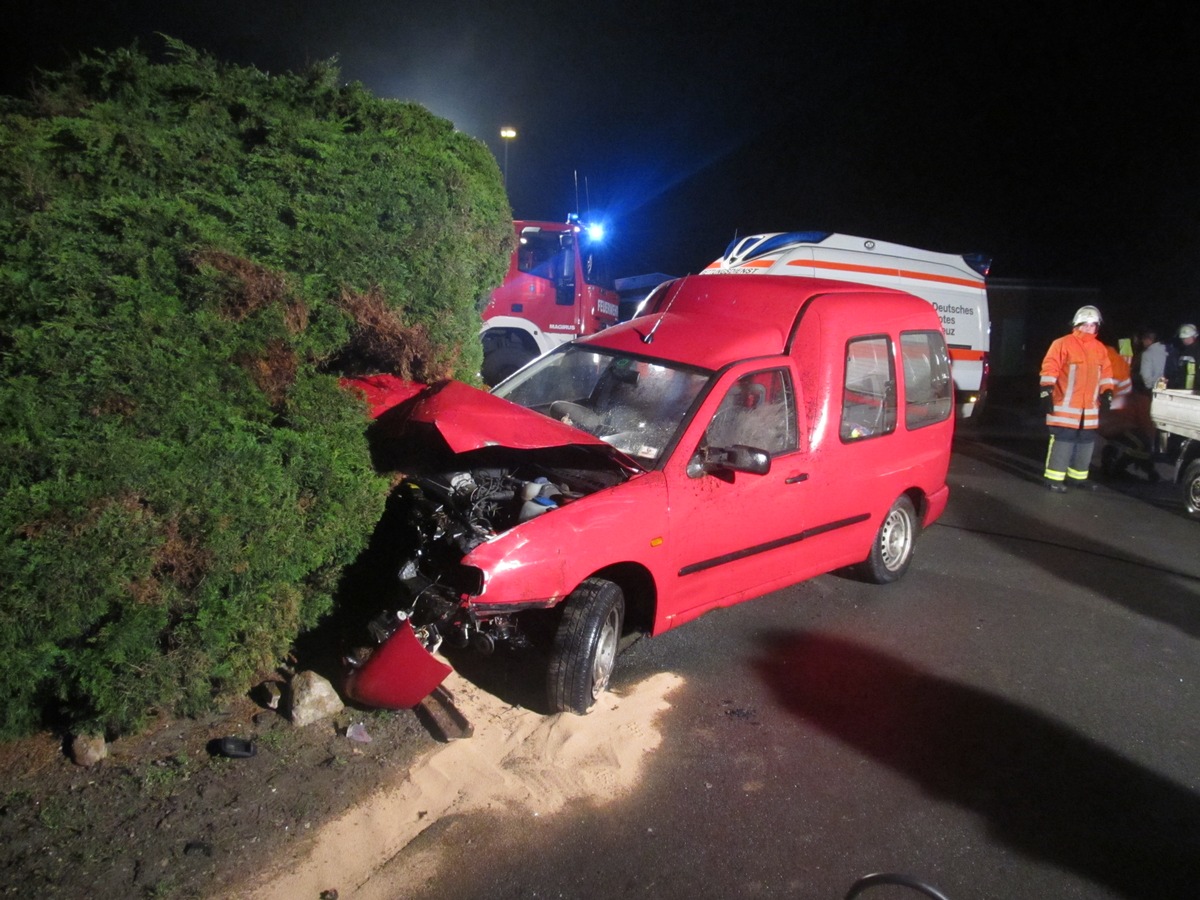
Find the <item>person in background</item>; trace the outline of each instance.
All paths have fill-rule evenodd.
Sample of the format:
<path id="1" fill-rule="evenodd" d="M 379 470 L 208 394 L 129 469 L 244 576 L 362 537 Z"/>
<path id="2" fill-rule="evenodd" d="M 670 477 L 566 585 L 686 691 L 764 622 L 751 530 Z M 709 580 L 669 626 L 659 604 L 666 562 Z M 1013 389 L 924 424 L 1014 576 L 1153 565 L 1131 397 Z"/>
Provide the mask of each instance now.
<path id="1" fill-rule="evenodd" d="M 1098 340 L 1097 335 L 1102 319 L 1098 308 L 1088 305 L 1078 309 L 1073 317 L 1072 332 L 1052 342 L 1042 362 L 1040 373 L 1040 398 L 1050 435 L 1043 479 L 1050 490 L 1057 493 L 1065 492 L 1067 483 L 1080 487 L 1095 487 L 1087 480 L 1102 408 L 1106 410 L 1110 407 L 1115 386 L 1107 348 Z"/>
<path id="2" fill-rule="evenodd" d="M 1164 372 L 1168 388 L 1174 389 L 1195 390 L 1196 384 L 1197 354 L 1200 349 L 1197 345 L 1197 327 L 1192 324 L 1183 324 L 1178 331 L 1178 343 L 1168 351 Z"/>
<path id="3" fill-rule="evenodd" d="M 1104 349 L 1108 355 L 1114 384 L 1111 408 L 1116 409 L 1123 408 L 1126 400 L 1133 390 L 1132 372 L 1129 359 L 1121 353 L 1119 349 L 1110 345 L 1104 345 Z"/>
<path id="4" fill-rule="evenodd" d="M 1149 393 L 1153 391 L 1158 381 L 1164 374 L 1167 356 L 1167 348 L 1158 339 L 1156 331 L 1150 328 L 1144 328 L 1139 333 L 1138 338 L 1141 349 L 1135 384 L 1136 389 Z"/>
<path id="5" fill-rule="evenodd" d="M 1117 348 L 1106 346 L 1114 383 L 1114 390 L 1110 408 L 1101 410 L 1098 432 L 1100 439 L 1104 442 L 1101 448 L 1101 470 L 1106 477 L 1120 477 L 1132 466 L 1142 471 L 1148 481 L 1155 483 L 1160 479 L 1153 460 L 1155 428 L 1149 414 L 1150 396 L 1146 392 L 1134 392 L 1129 359 Z"/>

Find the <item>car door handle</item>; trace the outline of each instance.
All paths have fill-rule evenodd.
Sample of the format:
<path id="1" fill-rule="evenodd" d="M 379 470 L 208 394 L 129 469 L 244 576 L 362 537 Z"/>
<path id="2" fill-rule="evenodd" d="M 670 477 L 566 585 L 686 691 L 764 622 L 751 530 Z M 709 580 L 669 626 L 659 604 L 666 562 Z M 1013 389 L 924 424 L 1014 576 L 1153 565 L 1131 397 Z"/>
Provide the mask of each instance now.
<path id="1" fill-rule="evenodd" d="M 785 480 L 785 484 L 794 484 L 806 481 L 809 477 L 807 473 L 800 473 L 789 477 Z"/>

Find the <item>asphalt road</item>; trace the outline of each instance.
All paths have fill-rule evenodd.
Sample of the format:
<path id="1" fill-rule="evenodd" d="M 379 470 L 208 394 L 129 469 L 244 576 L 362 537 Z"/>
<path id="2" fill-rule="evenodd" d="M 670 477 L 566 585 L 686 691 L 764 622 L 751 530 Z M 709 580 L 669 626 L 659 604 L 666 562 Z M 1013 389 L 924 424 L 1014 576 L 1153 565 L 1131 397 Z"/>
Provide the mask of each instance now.
<path id="1" fill-rule="evenodd" d="M 666 669 L 685 679 L 660 722 L 664 737 L 637 792 L 603 805 L 585 804 L 540 820 L 514 813 L 462 816 L 435 828 L 445 863 L 434 882 L 406 882 L 403 858 L 390 865 L 396 896 L 479 897 L 750 897 L 841 898 L 857 877 L 876 871 L 905 872 L 931 883 L 953 900 L 976 898 L 1200 898 L 1200 523 L 1187 519 L 1172 486 L 1131 482 L 1090 493 L 1050 494 L 1039 485 L 1041 441 L 1020 441 L 1021 429 L 958 440 L 951 473 L 952 500 L 944 518 L 921 536 L 915 563 L 901 583 L 881 588 L 830 575 L 703 618 L 666 635 L 636 643 L 619 659 L 615 690 Z M 908 889 L 883 888 L 862 895 L 869 900 L 918 897 Z"/>

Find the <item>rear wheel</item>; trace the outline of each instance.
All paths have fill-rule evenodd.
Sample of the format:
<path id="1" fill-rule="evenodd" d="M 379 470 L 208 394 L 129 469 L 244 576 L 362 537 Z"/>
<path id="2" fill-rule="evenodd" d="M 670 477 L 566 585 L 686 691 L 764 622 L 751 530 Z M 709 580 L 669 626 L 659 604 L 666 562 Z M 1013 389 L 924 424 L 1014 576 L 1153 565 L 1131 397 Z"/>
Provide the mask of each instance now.
<path id="1" fill-rule="evenodd" d="M 623 593 L 617 585 L 607 580 L 594 578 L 586 580 L 567 597 L 551 651 L 547 682 L 548 701 L 551 712 L 573 712 L 581 715 L 586 713 L 608 686 L 615 663 L 622 628 L 625 606 Z"/>
<path id="2" fill-rule="evenodd" d="M 882 522 L 867 559 L 858 566 L 858 572 L 868 581 L 878 584 L 892 583 L 904 575 L 911 562 L 919 525 L 913 504 L 906 495 L 902 495 L 894 503 Z"/>
<path id="3" fill-rule="evenodd" d="M 1191 516 L 1200 517 L 1200 458 L 1190 463 L 1185 471 L 1183 479 L 1184 498 L 1186 510 Z"/>

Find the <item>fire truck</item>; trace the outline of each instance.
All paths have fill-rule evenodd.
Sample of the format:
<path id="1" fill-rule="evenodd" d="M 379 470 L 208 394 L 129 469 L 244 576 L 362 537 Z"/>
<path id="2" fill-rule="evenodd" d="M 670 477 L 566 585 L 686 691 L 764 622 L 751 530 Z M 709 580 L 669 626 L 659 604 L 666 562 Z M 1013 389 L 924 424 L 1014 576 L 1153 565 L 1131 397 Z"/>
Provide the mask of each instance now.
<path id="1" fill-rule="evenodd" d="M 514 222 L 516 244 L 504 282 L 490 296 L 482 313 L 484 361 L 480 373 L 485 384 L 494 386 L 533 359 L 563 343 L 601 330 L 618 322 L 619 302 L 605 258 L 603 229 L 572 216 L 565 222 L 518 220 Z"/>

